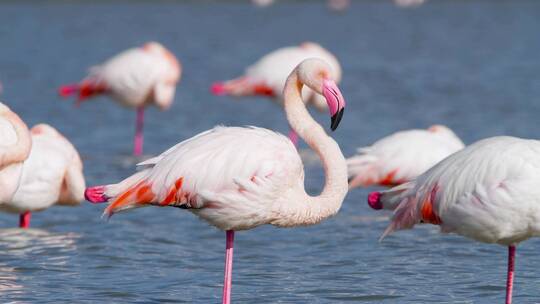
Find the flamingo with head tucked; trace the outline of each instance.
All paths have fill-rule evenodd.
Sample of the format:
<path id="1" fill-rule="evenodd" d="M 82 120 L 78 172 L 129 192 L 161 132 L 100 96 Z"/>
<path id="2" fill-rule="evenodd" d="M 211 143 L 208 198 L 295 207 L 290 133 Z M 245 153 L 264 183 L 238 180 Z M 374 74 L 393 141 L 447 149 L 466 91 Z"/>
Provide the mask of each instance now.
<path id="1" fill-rule="evenodd" d="M 368 202 L 372 208 L 394 210 L 393 220 L 382 236 L 401 229 L 409 229 L 419 223 L 429 223 L 440 226 L 442 232 L 459 234 L 481 242 L 498 244 L 508 246 L 509 253 L 507 278 L 506 303 L 511 304 L 514 273 L 515 247 L 519 243 L 532 237 L 540 237 L 540 189 L 538 185 L 540 178 L 540 141 L 509 137 L 493 137 L 475 143 L 451 155 L 412 181 L 382 192 L 374 192 L 369 195 Z"/>
<path id="2" fill-rule="evenodd" d="M 0 208 L 11 201 L 19 186 L 23 169 L 23 163 L 29 156 L 32 144 L 30 133 L 25 123 L 13 112 L 4 104 L 0 102 Z M 25 215 L 21 214 L 20 221 L 20 226 L 24 225 L 26 219 Z"/>
<path id="3" fill-rule="evenodd" d="M 0 205 L 0 209 L 8 212 L 21 214 L 20 228 L 29 228 L 31 212 L 43 210 L 55 204 L 62 205 L 78 205 L 84 198 L 85 182 L 82 170 L 82 163 L 78 153 L 72 144 L 55 129 L 45 124 L 38 124 L 31 129 L 32 147 L 29 155 L 22 166 L 22 173 L 19 186 L 12 199 Z"/>
<path id="4" fill-rule="evenodd" d="M 425 130 L 416 129 L 397 132 L 379 140 L 370 146 L 359 148 L 357 155 L 347 159 L 349 178 L 349 188 L 361 187 L 365 187 L 374 185 L 387 186 L 397 185 L 412 180 L 449 155 L 464 148 L 464 144 L 451 129 L 442 125 L 434 125 Z"/>
<path id="5" fill-rule="evenodd" d="M 302 62 L 289 76 L 284 91 L 284 108 L 291 127 L 316 151 L 322 160 L 326 176 L 325 184 L 321 194 L 315 197 L 307 194 L 304 188 L 304 174 L 302 162 L 294 145 L 284 136 L 269 130 L 255 127 L 217 127 L 178 144 L 159 156 L 139 164 L 144 169 L 117 184 L 93 187 L 86 190 L 86 198 L 92 202 L 110 202 L 103 214 L 110 216 L 117 212 L 143 206 L 172 206 L 188 210 L 219 229 L 227 231 L 225 278 L 222 303 L 230 303 L 230 298 L 234 231 L 251 229 L 264 224 L 286 227 L 313 225 L 337 213 L 348 190 L 346 164 L 338 145 L 309 114 L 302 99 L 301 88 L 305 85 L 326 98 L 332 119 L 331 129 L 336 130 L 343 114 L 345 102 L 332 77 L 332 68 L 321 59 L 309 59 Z"/>
<path id="6" fill-rule="evenodd" d="M 60 86 L 59 94 L 65 98 L 77 94 L 77 104 L 94 96 L 105 94 L 109 95 L 123 106 L 137 108 L 136 130 L 134 144 L 134 155 L 141 155 L 143 150 L 143 133 L 144 107 L 153 104 L 163 110 L 168 109 L 173 102 L 176 86 L 181 76 L 181 65 L 173 54 L 160 44 L 156 42 L 149 42 L 140 47 L 127 50 L 113 57 L 102 64 L 91 68 L 89 76 L 76 84 Z"/>
<path id="7" fill-rule="evenodd" d="M 246 68 L 244 75 L 228 81 L 214 83 L 211 89 L 214 95 L 229 95 L 238 97 L 245 96 L 263 96 L 270 97 L 279 104 L 283 104 L 283 90 L 288 76 L 295 68 L 302 61 L 309 58 L 320 58 L 327 62 L 330 66 L 330 72 L 333 78 L 338 84 L 341 79 L 341 67 L 335 56 L 318 44 L 311 42 L 305 42 L 297 46 L 293 46 L 281 48 L 270 53 L 264 56 L 255 63 Z M 311 105 L 322 112 L 328 110 L 327 104 L 323 97 L 316 93 L 308 87 L 304 87 L 302 92 L 303 100 L 306 104 Z M 293 143 L 297 144 L 297 134 L 291 131 L 289 136 Z"/>

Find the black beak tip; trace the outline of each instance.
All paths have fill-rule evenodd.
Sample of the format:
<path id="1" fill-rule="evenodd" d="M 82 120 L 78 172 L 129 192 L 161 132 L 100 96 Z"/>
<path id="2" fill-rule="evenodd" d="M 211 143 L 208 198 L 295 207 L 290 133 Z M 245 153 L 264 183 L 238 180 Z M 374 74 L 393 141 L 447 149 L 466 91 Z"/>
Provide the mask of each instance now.
<path id="1" fill-rule="evenodd" d="M 334 131 L 336 130 L 339 125 L 341 120 L 343 116 L 344 110 L 344 108 L 343 107 L 340 111 L 331 117 L 331 130 Z"/>

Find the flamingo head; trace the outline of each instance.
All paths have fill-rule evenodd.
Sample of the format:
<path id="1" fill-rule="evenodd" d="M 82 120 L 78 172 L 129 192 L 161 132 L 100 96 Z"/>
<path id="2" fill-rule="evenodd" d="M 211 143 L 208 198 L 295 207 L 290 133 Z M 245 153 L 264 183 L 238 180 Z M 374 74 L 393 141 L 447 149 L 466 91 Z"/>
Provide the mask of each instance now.
<path id="1" fill-rule="evenodd" d="M 325 97 L 331 118 L 331 130 L 335 132 L 343 116 L 346 103 L 342 94 L 336 83 L 335 73 L 330 66 L 324 60 L 312 58 L 304 60 L 299 66 L 298 75 L 299 73 L 299 80 L 319 94 Z"/>

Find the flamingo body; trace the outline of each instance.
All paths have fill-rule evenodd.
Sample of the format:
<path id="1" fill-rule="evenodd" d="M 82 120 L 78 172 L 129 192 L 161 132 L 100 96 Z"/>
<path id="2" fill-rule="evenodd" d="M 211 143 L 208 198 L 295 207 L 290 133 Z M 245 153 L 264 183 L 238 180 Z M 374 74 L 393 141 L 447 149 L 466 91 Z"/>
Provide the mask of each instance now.
<path id="1" fill-rule="evenodd" d="M 250 229 L 262 224 L 270 224 L 279 216 L 282 208 L 286 208 L 286 204 L 294 203 L 294 197 L 281 195 L 303 187 L 303 166 L 295 147 L 285 136 L 266 129 L 251 127 L 247 128 L 235 127 L 217 127 L 178 144 L 159 156 L 141 163 L 146 169 L 135 174 L 135 178 L 131 178 L 118 184 L 106 186 L 104 194 L 108 197 L 116 198 L 105 211 L 107 215 L 149 203 L 162 206 L 172 206 L 186 208 L 211 224 L 223 230 L 241 230 Z M 141 195 L 136 194 L 146 187 L 150 187 Z"/>
<path id="2" fill-rule="evenodd" d="M 540 237 L 540 191 L 537 184 L 540 179 L 540 141 L 523 139 L 512 137 L 493 137 L 475 143 L 445 159 L 414 180 L 410 182 L 380 193 L 376 192 L 369 195 L 368 202 L 375 209 L 389 209 L 394 210 L 393 218 L 383 237 L 396 230 L 408 229 L 419 223 L 432 223 L 440 226 L 442 232 L 458 234 L 484 243 L 495 243 L 509 247 L 507 290 L 506 303 L 511 304 L 514 269 L 515 245 L 532 237 Z"/>
<path id="3" fill-rule="evenodd" d="M 464 148 L 463 142 L 447 127 L 440 125 L 435 125 L 425 130 L 416 129 L 397 132 L 379 140 L 370 146 L 359 148 L 357 154 L 347 160 L 350 183 L 350 188 L 375 185 L 389 186 L 403 183 L 412 180 L 451 154 Z"/>
<path id="4" fill-rule="evenodd" d="M 66 97 L 78 92 L 81 100 L 100 94 L 109 94 L 122 105 L 134 108 L 153 104 L 162 109 L 168 109 L 172 103 L 174 96 L 176 85 L 180 78 L 181 74 L 180 64 L 174 56 L 160 44 L 155 42 L 150 42 L 141 47 L 129 49 L 111 58 L 102 64 L 92 67 L 88 76 L 77 85 L 65 86 L 60 89 L 60 94 Z"/>
<path id="5" fill-rule="evenodd" d="M 18 213 L 31 212 L 43 210 L 55 204 L 68 205 L 75 205 L 80 203 L 84 198 L 85 181 L 82 172 L 82 163 L 78 153 L 71 143 L 52 127 L 44 124 L 34 126 L 31 130 L 32 136 L 32 148 L 28 159 L 24 162 L 20 184 L 11 201 L 4 203 L 0 207 L 4 211 Z"/>
<path id="6" fill-rule="evenodd" d="M 212 88 L 213 93 L 219 95 L 246 96 L 258 95 L 274 97 L 273 100 L 279 104 L 283 105 L 283 90 L 288 76 L 301 61 L 310 58 L 320 58 L 329 64 L 331 68 L 332 77 L 338 84 L 341 79 L 341 67 L 335 56 L 318 44 L 311 42 L 305 42 L 297 46 L 291 46 L 278 49 L 264 56 L 252 65 L 246 68 L 244 75 L 232 80 L 214 84 Z M 309 87 L 304 87 L 303 92 L 304 100 L 307 104 L 315 106 L 320 111 L 324 111 L 328 110 L 326 102 L 322 96 L 313 92 Z"/>

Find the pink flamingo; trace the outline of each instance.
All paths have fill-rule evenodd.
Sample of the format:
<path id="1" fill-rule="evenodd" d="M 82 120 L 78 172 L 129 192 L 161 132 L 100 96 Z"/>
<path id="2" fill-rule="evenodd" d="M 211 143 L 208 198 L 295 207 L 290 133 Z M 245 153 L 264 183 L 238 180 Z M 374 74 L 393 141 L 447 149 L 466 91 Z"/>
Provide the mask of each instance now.
<path id="1" fill-rule="evenodd" d="M 254 64 L 246 68 L 244 75 L 228 81 L 214 83 L 211 88 L 212 93 L 216 95 L 247 96 L 263 96 L 272 97 L 274 101 L 279 104 L 283 104 L 283 90 L 287 77 L 296 66 L 305 59 L 312 58 L 319 58 L 324 60 L 332 66 L 330 71 L 333 79 L 338 83 L 341 79 L 341 67 L 335 56 L 318 44 L 311 42 L 305 42 L 297 46 L 293 46 L 281 48 L 270 53 L 264 56 Z M 316 93 L 308 87 L 304 87 L 302 94 L 304 102 L 323 112 L 328 110 L 326 102 L 323 97 Z M 297 134 L 291 130 L 289 137 L 296 146 L 297 143 Z"/>
<path id="2" fill-rule="evenodd" d="M 372 208 L 395 210 L 391 223 L 384 233 L 383 237 L 396 230 L 409 229 L 419 223 L 429 223 L 441 226 L 441 232 L 458 234 L 481 242 L 498 244 L 508 246 L 509 250 L 506 297 L 506 303 L 511 304 L 514 273 L 515 245 L 531 237 L 540 236 L 540 193 L 536 185 L 540 177 L 540 141 L 523 139 L 512 137 L 493 137 L 475 143 L 445 159 L 414 180 L 383 192 L 374 192 L 369 195 L 368 202 Z"/>
<path id="3" fill-rule="evenodd" d="M 18 115 L 13 112 L 4 104 L 0 102 L 0 193 L 0 208 L 12 200 L 15 193 L 18 189 L 23 169 L 23 163 L 29 156 L 32 144 L 29 131 L 25 123 L 20 119 Z M 19 227 L 24 227 L 26 218 L 25 214 L 21 214 Z"/>
<path id="4" fill-rule="evenodd" d="M 21 214 L 20 228 L 28 228 L 30 224 L 31 212 L 44 210 L 54 204 L 63 205 L 78 205 L 84 198 L 85 182 L 82 170 L 82 163 L 79 155 L 74 146 L 55 129 L 47 124 L 38 124 L 31 129 L 32 147 L 29 156 L 24 162 L 19 186 L 11 200 L 0 205 L 0 209 L 4 211 Z"/>
<path id="5" fill-rule="evenodd" d="M 223 303 L 230 303 L 234 231 L 251 229 L 264 224 L 286 227 L 313 225 L 337 213 L 348 190 L 345 160 L 338 145 L 309 114 L 302 100 L 301 89 L 304 84 L 316 92 L 325 96 L 332 119 L 331 130 L 337 128 L 343 114 L 345 102 L 332 77 L 331 67 L 320 59 L 309 59 L 304 61 L 291 73 L 284 90 L 284 108 L 291 127 L 318 153 L 323 163 L 326 176 L 324 188 L 319 196 L 312 197 L 304 190 L 304 174 L 302 162 L 296 149 L 290 140 L 278 133 L 265 129 L 253 127 L 216 127 L 178 144 L 156 157 L 138 164 L 144 169 L 117 184 L 87 188 L 85 195 L 90 202 L 111 202 L 104 212 L 108 217 L 119 211 L 150 205 L 179 207 L 190 211 L 209 223 L 226 232 L 226 256 Z"/>
<path id="6" fill-rule="evenodd" d="M 143 148 L 143 135 L 144 107 L 153 103 L 162 110 L 168 109 L 173 102 L 176 86 L 181 76 L 181 66 L 175 56 L 159 43 L 155 42 L 149 42 L 140 47 L 127 50 L 113 57 L 102 64 L 91 68 L 89 76 L 76 84 L 60 86 L 59 93 L 62 97 L 68 97 L 77 93 L 77 104 L 92 97 L 103 94 L 108 94 L 122 105 L 128 107 L 137 108 L 137 115 L 134 145 L 134 155 L 138 156 L 142 154 Z"/>
<path id="7" fill-rule="evenodd" d="M 451 129 L 442 125 L 434 125 L 425 130 L 416 129 L 397 132 L 379 140 L 370 146 L 359 148 L 357 155 L 347 159 L 349 178 L 349 187 L 353 188 L 361 186 L 365 187 L 373 185 L 394 186 L 412 180 L 446 157 L 464 148 L 464 144 Z"/>

